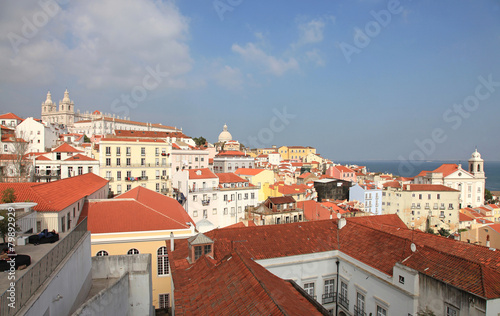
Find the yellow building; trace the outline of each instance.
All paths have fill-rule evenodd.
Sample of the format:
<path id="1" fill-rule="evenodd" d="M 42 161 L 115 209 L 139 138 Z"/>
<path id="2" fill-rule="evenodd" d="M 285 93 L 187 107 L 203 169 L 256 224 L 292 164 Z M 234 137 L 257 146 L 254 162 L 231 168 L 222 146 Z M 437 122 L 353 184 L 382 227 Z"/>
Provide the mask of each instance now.
<path id="1" fill-rule="evenodd" d="M 171 194 L 170 190 L 171 186 L 171 162 L 170 158 L 171 150 L 171 143 L 163 139 L 123 138 L 104 138 L 100 140 L 99 149 L 100 175 L 110 181 L 109 187 L 113 194 L 120 194 L 136 187 L 141 186 L 165 194 Z"/>
<path id="2" fill-rule="evenodd" d="M 89 200 L 85 204 L 80 217 L 80 221 L 87 217 L 88 229 L 91 233 L 91 256 L 124 255 L 144 254 L 148 253 L 152 255 L 152 265 L 153 305 L 157 308 L 167 308 L 172 305 L 171 276 L 166 244 L 171 237 L 178 238 L 186 238 L 195 234 L 194 222 L 176 200 L 139 186 L 113 199 L 103 200 Z"/>
<path id="3" fill-rule="evenodd" d="M 282 161 L 283 160 L 304 160 L 306 156 L 307 156 L 312 153 L 312 154 L 316 154 L 316 149 L 312 147 L 294 146 L 281 146 L 278 150 L 281 156 Z"/>
<path id="4" fill-rule="evenodd" d="M 260 187 L 258 195 L 258 203 L 265 201 L 269 195 L 266 195 L 270 185 L 274 184 L 275 180 L 273 171 L 264 169 L 244 168 L 240 168 L 235 171 L 235 174 L 247 180 L 252 184 Z"/>

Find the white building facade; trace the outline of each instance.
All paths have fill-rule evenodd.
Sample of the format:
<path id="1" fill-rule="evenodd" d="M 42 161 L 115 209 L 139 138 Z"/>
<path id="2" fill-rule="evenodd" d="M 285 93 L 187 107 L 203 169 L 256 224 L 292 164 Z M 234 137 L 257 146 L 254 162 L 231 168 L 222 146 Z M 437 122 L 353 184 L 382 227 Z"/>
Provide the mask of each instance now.
<path id="1" fill-rule="evenodd" d="M 16 127 L 16 136 L 23 139 L 29 143 L 28 152 L 45 152 L 50 151 L 50 149 L 56 146 L 60 138 L 60 135 L 65 133 L 65 129 L 60 126 L 61 125 L 38 121 L 31 117 L 26 119 Z"/>

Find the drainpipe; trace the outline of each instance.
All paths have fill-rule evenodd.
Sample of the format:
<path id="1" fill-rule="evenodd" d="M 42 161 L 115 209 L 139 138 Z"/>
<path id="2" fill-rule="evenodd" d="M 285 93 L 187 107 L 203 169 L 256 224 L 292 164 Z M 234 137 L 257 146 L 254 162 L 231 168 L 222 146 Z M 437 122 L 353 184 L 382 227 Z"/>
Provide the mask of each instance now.
<path id="1" fill-rule="evenodd" d="M 336 308 L 335 315 L 338 315 L 338 311 L 339 297 L 339 265 L 339 261 L 337 258 L 336 262 L 337 274 L 336 295 Z"/>

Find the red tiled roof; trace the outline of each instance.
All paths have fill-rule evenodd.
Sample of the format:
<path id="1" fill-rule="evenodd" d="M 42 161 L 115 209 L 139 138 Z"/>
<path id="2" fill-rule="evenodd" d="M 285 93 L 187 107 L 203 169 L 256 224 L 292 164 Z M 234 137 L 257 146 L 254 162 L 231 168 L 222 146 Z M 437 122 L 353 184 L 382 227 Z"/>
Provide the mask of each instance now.
<path id="1" fill-rule="evenodd" d="M 88 218 L 88 230 L 94 234 L 101 233 L 110 233 L 140 231 L 160 231 L 178 229 L 189 229 L 188 221 L 194 225 L 194 223 L 181 205 L 174 199 L 168 197 L 140 186 L 131 190 L 112 199 L 106 200 L 91 200 L 85 203 L 79 221 Z"/>
<path id="2" fill-rule="evenodd" d="M 448 191 L 459 192 L 459 191 L 443 185 L 429 184 L 406 184 L 408 185 L 403 185 L 403 188 L 408 191 Z M 409 185 L 409 190 L 407 189 L 408 187 Z"/>
<path id="3" fill-rule="evenodd" d="M 312 174 L 310 172 L 306 172 L 302 174 L 297 178 L 303 179 Z"/>
<path id="4" fill-rule="evenodd" d="M 268 197 L 268 200 L 274 204 L 283 204 L 294 203 L 296 202 L 294 198 L 290 196 L 283 196 L 281 197 Z"/>
<path id="5" fill-rule="evenodd" d="M 63 144 L 51 151 L 54 152 L 83 152 L 80 150 L 78 150 L 70 145 L 66 143 L 63 143 Z"/>
<path id="6" fill-rule="evenodd" d="M 421 177 L 425 177 L 429 171 L 422 171 L 418 174 L 413 178 Z"/>
<path id="7" fill-rule="evenodd" d="M 244 179 L 233 173 L 217 173 L 216 175 L 219 179 L 219 184 L 226 183 L 232 183 L 249 182 L 249 181 Z"/>
<path id="8" fill-rule="evenodd" d="M 56 212 L 60 211 L 81 199 L 94 193 L 106 185 L 108 181 L 92 173 L 88 173 L 83 175 L 68 178 L 56 181 L 44 183 L 35 183 L 31 182 L 25 183 L 0 183 L 0 192 L 10 187 L 14 189 L 16 197 L 16 202 L 25 202 L 27 201 L 39 203 L 33 208 L 37 211 L 42 212 Z"/>
<path id="9" fill-rule="evenodd" d="M 76 154 L 64 160 L 65 161 L 95 161 L 97 160 L 90 157 L 80 154 Z"/>
<path id="10" fill-rule="evenodd" d="M 389 181 L 391 182 L 387 182 L 383 184 L 384 189 L 385 188 L 387 187 L 396 188 L 401 188 L 401 184 L 397 181 Z"/>
<path id="11" fill-rule="evenodd" d="M 250 157 L 244 153 L 240 151 L 220 151 L 216 156 L 216 157 L 221 156 L 241 156 Z"/>
<path id="12" fill-rule="evenodd" d="M 252 260 L 234 250 L 217 263 L 205 256 L 202 257 L 188 269 L 172 264 L 172 271 L 175 288 L 175 309 L 176 315 L 301 315 L 322 315 L 315 306 L 311 303 L 288 281 L 282 280 Z"/>
<path id="13" fill-rule="evenodd" d="M 473 221 L 474 219 L 474 218 L 468 215 L 461 212 L 459 212 L 459 222 L 469 221 Z"/>
<path id="14" fill-rule="evenodd" d="M 236 176 L 237 175 L 256 175 L 267 169 L 249 168 L 240 168 L 235 171 Z"/>
<path id="15" fill-rule="evenodd" d="M 51 159 L 45 156 L 41 155 L 39 155 L 39 156 L 35 158 L 35 160 L 44 161 L 51 161 Z"/>
<path id="16" fill-rule="evenodd" d="M 451 174 L 458 170 L 458 165 L 456 164 L 442 164 L 442 165 L 433 171 L 431 172 L 436 173 L 443 173 L 443 177 L 446 177 Z"/>
<path id="17" fill-rule="evenodd" d="M 487 226 L 494 230 L 498 233 L 500 233 L 500 224 L 491 224 L 493 225 L 489 225 Z"/>
<path id="18" fill-rule="evenodd" d="M 10 112 L 5 114 L 0 115 L 0 119 L 14 119 L 18 120 L 23 121 L 23 119 L 13 113 Z"/>
<path id="19" fill-rule="evenodd" d="M 189 179 L 202 179 L 213 178 L 217 178 L 217 175 L 212 172 L 209 168 L 202 168 L 200 169 L 189 169 Z"/>
<path id="20" fill-rule="evenodd" d="M 339 166 L 333 166 L 332 168 L 338 169 L 337 170 L 345 173 L 346 172 L 352 173 L 355 171 L 347 167 L 342 165 L 337 165 Z"/>
<path id="21" fill-rule="evenodd" d="M 116 130 L 114 135 L 121 137 L 138 137 L 161 138 L 173 137 L 177 138 L 191 138 L 180 132 L 173 132 L 151 131 L 143 131 L 123 130 Z M 162 125 L 161 124 L 162 128 L 167 128 L 174 129 L 173 127 L 165 126 Z"/>
<path id="22" fill-rule="evenodd" d="M 406 228 L 396 214 L 391 215 L 369 216 L 354 218 L 347 218 L 347 225 L 338 231 L 337 219 L 242 228 L 224 229 L 215 229 L 205 234 L 214 241 L 214 260 L 221 260 L 234 249 L 256 260 L 338 250 L 392 277 L 394 265 L 398 262 L 411 268 L 456 287 L 486 298 L 500 298 L 500 254 L 487 248 Z M 185 264 L 188 250 L 186 240 L 176 240 L 176 251 L 172 253 L 173 262 Z M 413 242 L 417 248 L 415 253 L 409 248 Z M 246 241 L 235 246 L 234 240 Z"/>
<path id="23" fill-rule="evenodd" d="M 324 220 L 332 218 L 330 217 L 332 213 L 332 212 L 321 204 L 313 200 L 307 200 L 309 201 L 305 201 L 297 202 L 297 206 L 298 208 L 303 210 L 304 212 L 304 217 L 308 220 L 310 221 L 315 220 Z M 335 218 L 337 217 L 332 217 Z"/>
<path id="24" fill-rule="evenodd" d="M 285 195 L 289 195 L 305 193 L 308 188 L 309 190 L 309 187 L 307 185 L 303 184 L 297 185 L 299 184 L 292 184 L 290 185 L 282 185 L 278 186 L 278 192 L 279 192 Z"/>

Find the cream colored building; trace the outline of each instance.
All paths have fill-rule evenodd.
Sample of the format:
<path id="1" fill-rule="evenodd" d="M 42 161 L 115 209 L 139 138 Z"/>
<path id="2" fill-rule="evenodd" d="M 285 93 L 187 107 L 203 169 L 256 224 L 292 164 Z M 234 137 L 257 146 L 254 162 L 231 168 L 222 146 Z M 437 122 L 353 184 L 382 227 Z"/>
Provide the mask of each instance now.
<path id="1" fill-rule="evenodd" d="M 273 171 L 264 169 L 240 168 L 235 171 L 235 174 L 248 181 L 252 184 L 260 188 L 258 195 L 258 204 L 264 201 L 269 197 L 265 194 L 269 188 L 269 186 L 275 183 L 275 175 Z"/>
<path id="2" fill-rule="evenodd" d="M 100 166 L 100 175 L 110 181 L 109 187 L 113 194 L 120 194 L 139 186 L 145 187 L 151 190 L 165 194 L 172 194 L 169 190 L 171 187 L 171 143 L 165 140 L 161 139 L 125 138 L 102 138 L 99 143 L 99 149 L 98 158 Z"/>
<path id="3" fill-rule="evenodd" d="M 86 202 L 79 221 L 87 217 L 88 229 L 91 233 L 91 256 L 152 254 L 152 264 L 153 305 L 157 308 L 167 308 L 172 305 L 172 285 L 169 260 L 167 250 L 167 246 L 169 238 L 186 238 L 195 234 L 195 227 L 193 221 L 176 200 L 137 186 L 136 188 L 113 199 L 103 200 L 90 200 Z"/>
<path id="4" fill-rule="evenodd" d="M 460 191 L 441 185 L 430 185 L 406 184 L 401 187 L 385 187 L 382 193 L 382 214 L 397 214 L 408 227 L 418 229 L 425 231 L 428 224 L 435 232 L 441 228 L 448 229 L 453 232 L 459 228 L 459 199 Z"/>

